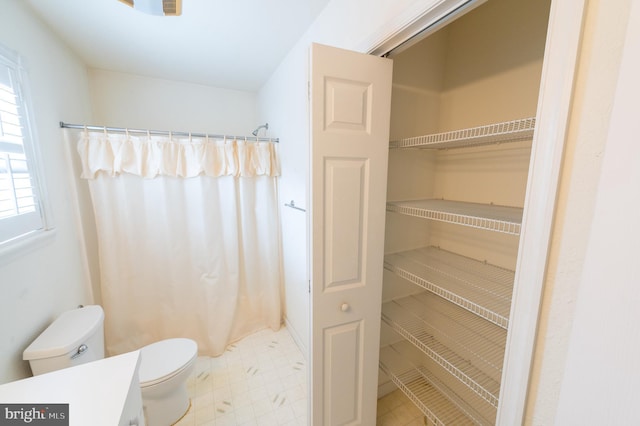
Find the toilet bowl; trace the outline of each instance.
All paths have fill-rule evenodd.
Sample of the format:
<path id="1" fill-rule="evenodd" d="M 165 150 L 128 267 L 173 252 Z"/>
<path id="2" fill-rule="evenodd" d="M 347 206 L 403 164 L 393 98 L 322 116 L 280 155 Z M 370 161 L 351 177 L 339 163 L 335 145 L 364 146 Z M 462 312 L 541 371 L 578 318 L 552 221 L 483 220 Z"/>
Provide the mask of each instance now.
<path id="1" fill-rule="evenodd" d="M 190 400 L 186 388 L 186 381 L 193 370 L 197 356 L 197 345 L 193 340 L 182 338 L 175 338 L 160 341 L 146 346 L 141 349 L 141 360 L 139 372 L 139 380 L 142 393 L 145 416 L 148 425 L 171 425 L 177 422 L 188 410 L 190 406 Z"/>
<path id="2" fill-rule="evenodd" d="M 193 370 L 197 356 L 197 344 L 193 340 L 184 338 L 172 338 L 153 343 L 140 349 L 141 357 L 139 371 L 139 378 L 146 421 L 148 426 L 167 426 L 175 423 L 189 410 L 190 402 L 186 387 L 186 381 Z M 104 312 L 100 306 L 92 305 L 64 312 L 23 351 L 23 359 L 29 361 L 33 374 L 37 375 L 60 369 L 69 367 L 104 358 Z"/>

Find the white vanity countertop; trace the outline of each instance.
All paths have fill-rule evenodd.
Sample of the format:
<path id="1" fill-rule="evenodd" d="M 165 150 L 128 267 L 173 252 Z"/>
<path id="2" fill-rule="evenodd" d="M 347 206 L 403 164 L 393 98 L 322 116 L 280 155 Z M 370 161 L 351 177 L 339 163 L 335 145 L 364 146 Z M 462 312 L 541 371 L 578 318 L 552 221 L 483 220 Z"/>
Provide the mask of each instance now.
<path id="1" fill-rule="evenodd" d="M 101 425 L 110 426 L 119 425 L 134 373 L 137 381 L 137 370 L 140 360 L 140 351 L 135 351 L 69 368 L 48 373 L 5 384 L 0 385 L 0 403 L 23 403 L 28 404 L 69 403 L 69 425 Z"/>

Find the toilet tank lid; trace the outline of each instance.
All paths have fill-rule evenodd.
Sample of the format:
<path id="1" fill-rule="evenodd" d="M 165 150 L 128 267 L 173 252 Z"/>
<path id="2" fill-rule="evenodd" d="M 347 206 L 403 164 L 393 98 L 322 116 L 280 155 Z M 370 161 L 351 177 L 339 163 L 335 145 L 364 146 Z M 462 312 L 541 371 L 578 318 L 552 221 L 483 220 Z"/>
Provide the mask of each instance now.
<path id="1" fill-rule="evenodd" d="M 75 349 L 94 334 L 98 328 L 103 327 L 104 315 L 102 308 L 97 305 L 91 305 L 80 308 L 64 312 L 37 337 L 23 352 L 23 360 L 27 361 L 54 357 L 66 354 Z"/>

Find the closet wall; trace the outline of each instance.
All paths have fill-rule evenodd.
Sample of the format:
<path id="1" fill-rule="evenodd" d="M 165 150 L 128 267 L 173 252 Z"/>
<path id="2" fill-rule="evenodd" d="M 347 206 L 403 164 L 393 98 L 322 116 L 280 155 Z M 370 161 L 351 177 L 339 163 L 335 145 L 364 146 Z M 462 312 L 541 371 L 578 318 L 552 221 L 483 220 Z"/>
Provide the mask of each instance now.
<path id="1" fill-rule="evenodd" d="M 550 1 L 528 1 L 491 0 L 406 50 L 394 56 L 394 70 L 391 124 L 391 140 L 482 126 L 535 116 L 543 58 Z M 530 134 L 524 139 L 513 142 L 452 149 L 390 149 L 389 162 L 388 201 L 427 199 L 441 199 L 523 208 L 532 138 Z M 492 231 L 389 212 L 387 216 L 385 248 L 387 255 L 432 246 L 505 269 L 508 278 L 517 265 L 518 235 Z M 472 407 L 479 406 L 480 415 L 492 422 L 495 418 L 495 409 L 484 409 L 493 396 L 483 394 L 484 390 L 499 386 L 506 331 L 485 318 L 476 316 L 448 301 L 442 305 L 443 298 L 421 295 L 425 290 L 387 261 L 384 273 L 383 302 L 395 301 L 400 303 L 383 305 L 383 314 L 412 307 L 431 321 L 439 321 L 431 313 L 454 308 L 455 322 L 467 329 L 466 321 L 476 322 L 492 336 L 491 360 L 483 359 L 472 366 L 482 371 L 490 380 L 478 389 L 474 383 L 457 391 Z M 382 355 L 393 346 L 392 357 L 412 339 L 398 334 L 383 322 L 381 341 Z M 379 381 L 381 395 L 395 387 L 381 370 Z M 449 380 L 446 372 L 442 374 L 436 370 L 448 370 L 435 366 L 434 370 L 439 379 L 456 389 L 461 380 Z M 431 358 L 422 354 L 411 362 L 421 365 L 434 364 Z M 429 334 L 420 322 L 421 332 Z M 411 299 L 405 299 L 409 295 L 420 295 Z M 498 395 L 499 388 L 491 392 Z"/>

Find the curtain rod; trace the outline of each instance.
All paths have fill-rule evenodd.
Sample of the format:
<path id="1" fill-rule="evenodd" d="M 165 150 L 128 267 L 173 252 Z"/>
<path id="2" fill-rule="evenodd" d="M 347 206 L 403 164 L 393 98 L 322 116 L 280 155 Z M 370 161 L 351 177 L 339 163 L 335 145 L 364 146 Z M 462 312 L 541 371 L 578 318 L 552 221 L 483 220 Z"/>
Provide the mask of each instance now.
<path id="1" fill-rule="evenodd" d="M 238 136 L 214 134 L 202 133 L 193 133 L 178 131 L 171 131 L 149 130 L 141 129 L 121 128 L 101 126 L 71 124 L 60 121 L 60 128 L 66 128 L 73 129 L 102 131 L 126 133 L 127 132 L 160 135 L 168 135 L 187 136 L 204 138 L 206 137 L 222 139 L 234 139 L 245 140 L 249 142 L 253 142 L 257 141 L 264 142 L 270 142 L 279 143 L 279 138 L 270 138 L 251 136 Z"/>

